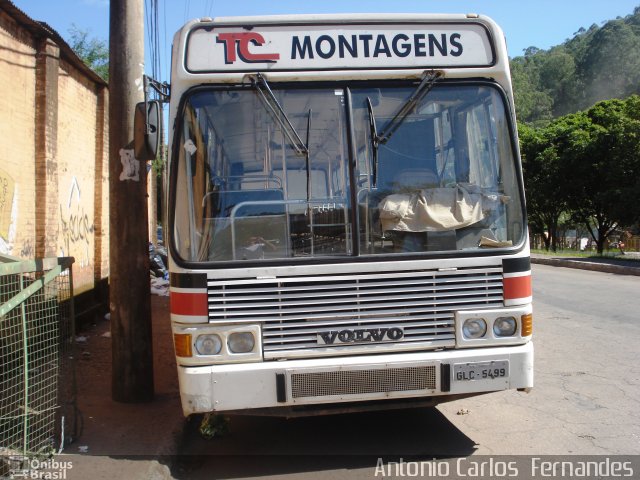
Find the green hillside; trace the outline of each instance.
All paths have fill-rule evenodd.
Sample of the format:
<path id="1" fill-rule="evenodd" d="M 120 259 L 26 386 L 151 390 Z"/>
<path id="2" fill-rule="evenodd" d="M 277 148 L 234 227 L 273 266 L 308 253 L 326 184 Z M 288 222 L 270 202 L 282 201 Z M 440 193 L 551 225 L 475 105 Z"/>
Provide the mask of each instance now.
<path id="1" fill-rule="evenodd" d="M 640 5 L 630 15 L 606 22 L 601 26 L 593 25 L 587 29 L 582 28 L 562 44 L 546 50 L 529 47 L 523 56 L 512 58 L 511 63 L 517 114 L 520 121 L 532 124 L 545 124 L 553 118 L 588 108 L 599 101 L 615 98 L 625 98 L 632 94 L 640 94 Z"/>

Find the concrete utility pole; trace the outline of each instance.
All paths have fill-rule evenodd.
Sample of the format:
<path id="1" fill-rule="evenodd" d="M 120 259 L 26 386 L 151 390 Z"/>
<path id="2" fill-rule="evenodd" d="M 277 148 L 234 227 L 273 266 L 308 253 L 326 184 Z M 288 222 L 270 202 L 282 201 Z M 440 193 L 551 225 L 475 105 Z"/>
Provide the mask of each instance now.
<path id="1" fill-rule="evenodd" d="M 148 224 L 146 178 L 146 164 L 135 159 L 133 151 L 133 125 L 135 104 L 143 100 L 144 27 L 143 16 L 143 0 L 110 0 L 109 130 L 110 184 L 110 297 L 112 356 L 112 398 L 116 401 L 133 403 L 151 401 L 154 394 L 148 244 Z"/>

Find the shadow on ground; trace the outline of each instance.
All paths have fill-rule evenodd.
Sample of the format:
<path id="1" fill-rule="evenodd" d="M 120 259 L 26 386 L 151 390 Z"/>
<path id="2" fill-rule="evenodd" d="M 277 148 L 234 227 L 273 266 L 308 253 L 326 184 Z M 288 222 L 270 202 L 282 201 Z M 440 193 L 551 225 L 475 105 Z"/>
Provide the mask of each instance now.
<path id="1" fill-rule="evenodd" d="M 290 419 L 254 417 L 229 417 L 230 432 L 225 436 L 206 441 L 197 433 L 200 417 L 190 418 L 173 464 L 172 475 L 177 479 L 266 477 L 334 470 L 375 469 L 378 459 L 383 458 L 385 463 L 391 461 L 428 461 L 438 458 L 467 456 L 473 453 L 477 445 L 460 431 L 436 408 Z"/>

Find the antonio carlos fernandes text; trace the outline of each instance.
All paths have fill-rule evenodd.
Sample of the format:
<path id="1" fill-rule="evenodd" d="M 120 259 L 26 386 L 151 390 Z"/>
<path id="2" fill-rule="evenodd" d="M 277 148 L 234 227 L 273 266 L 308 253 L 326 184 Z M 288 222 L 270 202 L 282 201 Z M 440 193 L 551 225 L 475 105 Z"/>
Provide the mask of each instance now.
<path id="1" fill-rule="evenodd" d="M 631 462 L 627 461 L 619 461 L 601 457 L 591 460 L 551 460 L 538 457 L 531 457 L 530 459 L 522 458 L 515 460 L 503 461 L 493 458 L 483 459 L 459 458 L 455 462 L 444 460 L 420 461 L 405 461 L 401 457 L 398 462 L 389 462 L 385 464 L 381 458 L 378 459 L 375 470 L 375 476 L 392 477 L 446 477 L 493 478 L 518 477 L 521 469 L 528 470 L 532 478 L 557 478 L 633 477 L 634 473 Z"/>

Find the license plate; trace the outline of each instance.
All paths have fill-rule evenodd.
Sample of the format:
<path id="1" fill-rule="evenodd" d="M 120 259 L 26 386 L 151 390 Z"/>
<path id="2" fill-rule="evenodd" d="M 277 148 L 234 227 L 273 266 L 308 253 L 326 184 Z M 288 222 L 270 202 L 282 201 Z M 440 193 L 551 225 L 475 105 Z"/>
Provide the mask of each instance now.
<path id="1" fill-rule="evenodd" d="M 504 378 L 509 376 L 509 362 L 505 360 L 497 361 L 460 364 L 454 364 L 454 379 L 457 381 L 466 381 L 489 380 Z"/>

